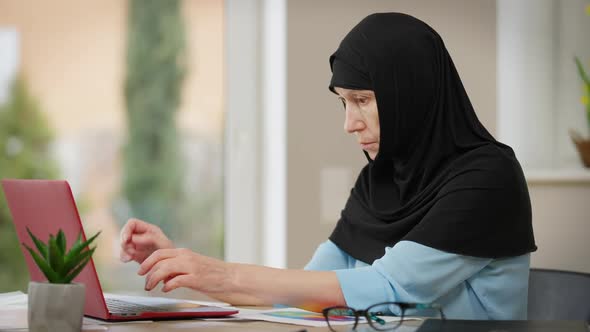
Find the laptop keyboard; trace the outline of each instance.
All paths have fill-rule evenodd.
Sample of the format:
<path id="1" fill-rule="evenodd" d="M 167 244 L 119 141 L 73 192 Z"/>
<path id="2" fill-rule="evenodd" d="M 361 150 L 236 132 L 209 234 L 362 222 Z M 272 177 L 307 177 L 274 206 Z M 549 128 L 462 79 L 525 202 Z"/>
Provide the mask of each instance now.
<path id="1" fill-rule="evenodd" d="M 143 305 L 113 298 L 105 298 L 106 305 L 110 313 L 119 314 L 135 314 L 143 312 L 163 312 L 170 310 L 167 308 L 161 308 L 150 306 Z"/>

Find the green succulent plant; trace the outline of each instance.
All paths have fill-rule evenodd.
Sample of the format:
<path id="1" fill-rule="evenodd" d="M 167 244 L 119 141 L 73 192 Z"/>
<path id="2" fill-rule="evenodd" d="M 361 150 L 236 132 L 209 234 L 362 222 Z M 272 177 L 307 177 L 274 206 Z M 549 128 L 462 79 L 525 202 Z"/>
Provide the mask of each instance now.
<path id="1" fill-rule="evenodd" d="M 585 106 L 586 112 L 586 118 L 588 123 L 588 127 L 590 130 L 590 78 L 585 70 L 583 64 L 577 56 L 574 59 L 578 72 L 583 84 L 584 88 L 584 93 L 581 98 L 581 103 Z"/>
<path id="2" fill-rule="evenodd" d="M 60 229 L 56 236 L 49 234 L 49 239 L 47 243 L 42 242 L 36 237 L 32 233 L 27 226 L 27 231 L 33 242 L 37 250 L 37 252 L 22 242 L 22 244 L 29 252 L 37 265 L 50 283 L 63 284 L 68 284 L 81 272 L 90 259 L 96 248 L 90 249 L 88 246 L 96 239 L 100 232 L 97 233 L 86 241 L 82 241 L 80 232 L 76 241 L 66 253 L 66 238 L 64 232 Z"/>
<path id="3" fill-rule="evenodd" d="M 574 61 L 576 65 L 578 73 L 582 81 L 584 90 L 583 89 L 583 94 L 581 98 L 581 103 L 585 106 L 586 114 L 586 118 L 589 130 L 590 128 L 590 77 L 586 71 L 582 62 L 577 56 L 574 56 Z M 590 16 L 590 3 L 585 8 L 586 15 Z"/>

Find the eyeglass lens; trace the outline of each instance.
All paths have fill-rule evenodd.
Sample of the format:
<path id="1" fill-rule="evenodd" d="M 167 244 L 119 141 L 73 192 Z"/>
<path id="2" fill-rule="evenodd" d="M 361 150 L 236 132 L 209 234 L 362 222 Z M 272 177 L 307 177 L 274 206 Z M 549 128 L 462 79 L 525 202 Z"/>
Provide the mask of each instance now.
<path id="1" fill-rule="evenodd" d="M 343 332 L 352 331 L 355 325 L 354 323 L 356 319 L 354 310 L 349 308 L 334 308 L 329 310 L 326 314 L 328 325 L 330 329 L 335 332 Z"/>
<path id="2" fill-rule="evenodd" d="M 370 317 L 369 324 L 375 329 L 381 331 L 388 331 L 393 330 L 400 326 L 403 316 L 404 310 L 397 305 L 392 303 L 386 304 L 379 304 L 369 307 L 366 314 L 369 319 Z M 391 321 L 392 315 L 398 315 L 397 319 Z M 384 316 L 387 315 L 388 317 Z"/>
<path id="3" fill-rule="evenodd" d="M 366 314 L 359 317 L 357 331 L 361 330 L 365 331 L 370 330 L 388 331 L 396 329 L 401 323 L 401 319 L 392 321 L 391 313 L 400 314 L 402 309 L 400 307 L 394 304 L 375 305 L 367 309 Z M 344 332 L 353 331 L 355 318 L 355 313 L 353 309 L 335 308 L 327 312 L 328 324 L 330 329 L 335 332 Z M 383 315 L 390 315 L 387 318 Z"/>

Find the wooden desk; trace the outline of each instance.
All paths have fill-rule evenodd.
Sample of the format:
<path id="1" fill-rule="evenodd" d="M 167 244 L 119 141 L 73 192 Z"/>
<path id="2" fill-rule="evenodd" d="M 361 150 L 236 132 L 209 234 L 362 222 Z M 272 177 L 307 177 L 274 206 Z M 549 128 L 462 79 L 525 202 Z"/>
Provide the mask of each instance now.
<path id="1" fill-rule="evenodd" d="M 309 327 L 275 323 L 269 322 L 235 322 L 228 326 L 220 326 L 198 327 L 199 331 L 222 332 L 228 332 L 232 331 L 239 332 L 272 331 L 297 332 L 305 329 L 309 332 L 323 332 L 330 331 L 327 327 L 323 328 L 317 327 Z M 156 322 L 151 325 L 143 327 L 141 326 L 116 326 L 116 330 L 114 326 L 109 326 L 109 331 L 118 331 L 122 332 L 137 331 L 176 331 L 176 328 L 166 323 Z M 421 322 L 417 321 L 404 322 L 404 326 L 417 328 Z M 369 332 L 373 330 L 368 327 L 366 328 L 362 328 L 358 326 L 359 332 Z M 186 327 L 186 330 L 197 329 L 196 325 L 192 327 Z M 405 328 L 401 331 L 407 331 Z"/>
<path id="2" fill-rule="evenodd" d="M 305 329 L 309 332 L 321 332 L 330 331 L 327 327 L 323 328 L 315 327 L 309 327 L 275 323 L 269 322 L 232 322 L 234 323 L 225 322 L 221 325 L 200 326 L 196 325 L 182 327 L 182 323 L 186 323 L 186 321 L 180 321 L 178 322 L 154 322 L 150 324 L 145 323 L 141 324 L 113 325 L 106 326 L 110 329 L 104 331 L 122 332 L 139 331 L 182 331 L 195 330 L 213 332 L 254 332 L 258 331 L 263 332 L 267 331 L 294 332 Z M 409 326 L 417 327 L 421 323 L 417 321 L 410 321 L 406 323 L 404 321 L 404 326 Z M 359 329 L 359 332 L 368 332 L 372 330 L 368 328 Z M 173 325 L 180 325 L 178 328 Z"/>
<path id="3" fill-rule="evenodd" d="M 212 332 L 250 332 L 261 331 L 296 332 L 304 329 L 310 332 L 320 332 L 331 331 L 326 327 L 310 327 L 259 321 L 226 321 L 204 320 L 173 320 L 169 321 L 140 322 L 110 323 L 107 325 L 86 325 L 82 332 L 97 332 L 101 331 L 118 332 L 127 332 L 150 331 L 156 332 L 183 331 L 195 331 L 193 330 Z M 26 322 L 27 318 L 27 309 L 23 308 L 16 311 L 11 311 L 11 314 L 16 314 L 21 322 Z M 0 327 L 0 332 L 23 332 L 28 329 L 4 329 Z M 418 321 L 409 321 L 402 324 L 405 326 L 417 326 L 422 322 Z M 359 331 L 371 331 L 368 327 Z M 0 312 L 6 308 L 0 308 Z"/>

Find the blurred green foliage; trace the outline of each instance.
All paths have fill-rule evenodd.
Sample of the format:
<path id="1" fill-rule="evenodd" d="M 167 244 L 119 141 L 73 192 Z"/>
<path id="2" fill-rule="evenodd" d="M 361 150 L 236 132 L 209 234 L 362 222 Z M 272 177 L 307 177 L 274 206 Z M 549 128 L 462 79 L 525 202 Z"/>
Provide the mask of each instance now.
<path id="1" fill-rule="evenodd" d="M 31 96 L 23 79 L 18 77 L 13 84 L 8 101 L 0 107 L 0 178 L 24 178 L 28 179 L 39 178 L 49 179 L 56 177 L 58 173 L 56 163 L 50 158 L 49 145 L 52 139 L 52 134 L 46 120 L 40 110 L 37 100 Z M 0 292 L 19 290 L 26 290 L 28 282 L 28 274 L 25 263 L 3 192 L 0 192 Z"/>
<path id="2" fill-rule="evenodd" d="M 185 68 L 184 56 L 185 46 L 185 34 L 180 8 L 181 3 L 177 0 L 160 1 L 156 0 L 131 0 L 129 13 L 127 64 L 127 75 L 125 85 L 125 96 L 128 130 L 128 139 L 124 152 L 124 165 L 123 194 L 127 203 L 128 217 L 133 216 L 159 225 L 167 234 L 171 235 L 183 231 L 173 227 L 180 218 L 182 205 L 185 204 L 183 184 L 183 168 L 175 119 L 180 100 Z"/>
<path id="3" fill-rule="evenodd" d="M 578 72 L 583 84 L 583 94 L 581 98 L 581 102 L 585 107 L 586 113 L 586 117 L 589 130 L 590 128 L 590 78 L 586 72 L 582 63 L 580 59 L 576 55 L 574 58 Z"/>

